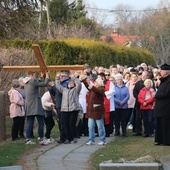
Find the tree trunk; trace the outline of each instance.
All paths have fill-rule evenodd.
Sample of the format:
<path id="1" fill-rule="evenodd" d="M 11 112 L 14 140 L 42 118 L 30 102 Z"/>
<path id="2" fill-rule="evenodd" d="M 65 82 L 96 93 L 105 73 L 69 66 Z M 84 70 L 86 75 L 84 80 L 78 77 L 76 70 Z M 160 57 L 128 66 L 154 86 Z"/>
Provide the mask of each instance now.
<path id="1" fill-rule="evenodd" d="M 52 39 L 51 31 L 51 27 L 50 14 L 49 5 L 49 1 L 47 0 L 46 1 L 47 15 L 47 39 Z"/>

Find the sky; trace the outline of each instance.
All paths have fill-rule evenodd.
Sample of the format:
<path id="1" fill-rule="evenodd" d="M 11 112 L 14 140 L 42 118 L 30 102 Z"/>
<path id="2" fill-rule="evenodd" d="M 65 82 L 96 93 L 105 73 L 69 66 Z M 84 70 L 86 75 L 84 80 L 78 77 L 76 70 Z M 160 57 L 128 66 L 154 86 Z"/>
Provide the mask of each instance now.
<path id="1" fill-rule="evenodd" d="M 140 10 L 141 9 L 145 9 L 147 7 L 157 7 L 157 6 L 160 1 L 161 0 L 85 0 L 83 1 L 91 6 L 95 5 L 96 6 L 100 8 L 104 8 L 111 9 L 115 7 L 120 4 L 127 4 L 132 6 L 136 9 Z"/>
<path id="2" fill-rule="evenodd" d="M 133 8 L 133 10 L 141 10 L 145 9 L 149 7 L 150 9 L 150 7 L 155 9 L 158 8 L 158 3 L 159 5 L 160 0 L 84 0 L 85 6 L 88 7 L 96 8 L 101 9 L 107 9 L 112 10 L 116 8 L 116 6 L 121 5 L 119 4 L 127 5 Z M 113 12 L 112 14 L 108 12 L 101 12 L 101 10 L 98 10 L 97 14 L 96 11 L 92 10 L 87 8 L 88 14 L 89 16 L 87 17 L 91 17 L 91 15 L 98 17 L 98 21 L 101 22 L 103 22 L 100 20 L 104 20 L 103 18 L 105 17 L 105 22 L 109 24 L 114 16 Z M 99 19 L 100 17 L 101 19 Z"/>

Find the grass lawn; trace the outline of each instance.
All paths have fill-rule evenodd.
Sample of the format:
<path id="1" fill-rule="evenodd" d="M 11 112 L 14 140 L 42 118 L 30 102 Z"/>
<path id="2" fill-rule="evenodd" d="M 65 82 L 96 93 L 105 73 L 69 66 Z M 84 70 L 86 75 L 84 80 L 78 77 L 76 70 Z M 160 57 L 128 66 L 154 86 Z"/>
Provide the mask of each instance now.
<path id="1" fill-rule="evenodd" d="M 110 143 L 105 147 L 104 147 L 95 153 L 92 157 L 92 162 L 95 169 L 99 169 L 99 164 L 104 161 L 112 160 L 113 162 L 117 162 L 120 158 L 124 158 L 129 161 L 132 160 L 134 160 L 140 157 L 148 155 L 152 156 L 154 158 L 159 161 L 161 157 L 162 156 L 169 155 L 170 153 L 170 146 L 155 146 L 154 143 L 154 138 L 152 137 L 148 137 L 148 138 L 132 136 L 132 132 L 128 132 L 128 137 L 116 137 L 114 141 Z"/>
<path id="2" fill-rule="evenodd" d="M 150 155 L 159 161 L 161 157 L 162 156 L 169 155 L 170 153 L 170 146 L 155 146 L 154 143 L 154 138 L 152 137 L 147 138 L 141 137 L 134 137 L 130 131 L 128 131 L 128 137 L 116 137 L 114 141 L 110 143 L 92 155 L 92 158 L 88 158 L 92 161 L 92 163 L 95 168 L 95 169 L 99 169 L 99 164 L 104 161 L 111 160 L 116 163 L 120 158 L 124 158 L 127 160 L 134 160 L 142 156 Z M 3 166 L 10 166 L 15 165 L 23 154 L 32 149 L 38 147 L 38 144 L 34 145 L 25 145 L 25 140 L 11 141 L 11 139 L 6 140 L 8 141 L 2 142 L 0 144 L 0 167 Z M 52 131 L 52 137 L 56 138 L 59 136 L 59 132 L 57 122 L 55 122 L 56 124 Z M 36 138 L 32 140 L 37 142 L 37 128 L 34 128 L 34 133 L 36 137 Z M 8 127 L 9 131 L 11 128 Z"/>
<path id="3" fill-rule="evenodd" d="M 37 129 L 35 126 L 34 130 L 34 134 L 36 138 L 31 140 L 34 141 L 38 144 L 32 145 L 26 145 L 24 139 L 22 139 L 15 141 L 11 141 L 11 133 L 12 119 L 7 119 L 6 125 L 7 127 L 7 136 L 10 138 L 0 143 L 0 167 L 7 166 L 11 166 L 16 164 L 22 155 L 23 154 L 30 150 L 39 146 L 37 139 L 38 135 L 37 134 Z M 56 121 L 55 120 L 55 125 L 52 131 L 51 137 L 57 138 L 59 135 L 58 125 Z"/>

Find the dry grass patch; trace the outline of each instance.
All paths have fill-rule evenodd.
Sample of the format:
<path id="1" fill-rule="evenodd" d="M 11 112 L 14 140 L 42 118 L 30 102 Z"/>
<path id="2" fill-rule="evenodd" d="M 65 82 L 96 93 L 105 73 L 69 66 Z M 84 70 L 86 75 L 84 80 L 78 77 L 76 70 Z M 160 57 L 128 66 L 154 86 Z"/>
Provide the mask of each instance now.
<path id="1" fill-rule="evenodd" d="M 134 160 L 140 157 L 142 157 L 148 155 L 152 156 L 154 158 L 158 161 L 160 161 L 161 156 L 169 155 L 170 153 L 170 146 L 158 146 L 154 145 L 154 138 L 152 137 L 147 138 L 141 137 L 135 137 L 130 134 L 129 137 L 125 138 L 121 137 L 116 137 L 114 141 L 110 143 L 105 147 L 104 147 L 98 151 L 93 155 L 92 160 L 93 165 L 96 169 L 98 168 L 100 163 L 104 161 L 112 160 L 113 162 L 117 162 L 120 158 L 124 158 L 129 161 L 132 160 Z"/>

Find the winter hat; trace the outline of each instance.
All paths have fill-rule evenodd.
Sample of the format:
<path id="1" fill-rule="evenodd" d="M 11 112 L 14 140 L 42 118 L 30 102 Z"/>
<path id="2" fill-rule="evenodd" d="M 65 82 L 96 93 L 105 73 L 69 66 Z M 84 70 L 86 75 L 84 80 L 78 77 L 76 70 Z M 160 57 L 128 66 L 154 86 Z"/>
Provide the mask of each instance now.
<path id="1" fill-rule="evenodd" d="M 166 64 L 162 64 L 164 65 L 161 65 L 161 70 L 170 70 L 170 65 Z"/>

